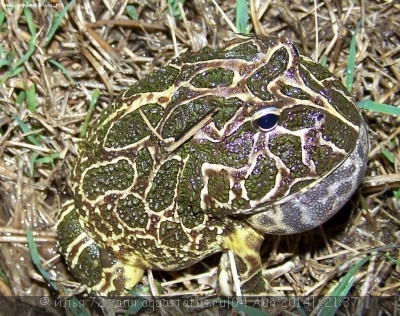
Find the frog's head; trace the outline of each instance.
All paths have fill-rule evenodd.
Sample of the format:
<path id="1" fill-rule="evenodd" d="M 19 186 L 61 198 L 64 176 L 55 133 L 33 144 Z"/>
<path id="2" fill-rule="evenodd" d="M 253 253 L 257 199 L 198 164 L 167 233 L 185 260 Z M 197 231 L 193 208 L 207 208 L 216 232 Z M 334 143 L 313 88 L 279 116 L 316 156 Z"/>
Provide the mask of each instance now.
<path id="1" fill-rule="evenodd" d="M 189 181 L 182 189 L 198 190 L 201 197 L 199 201 L 201 208 L 221 214 L 251 214 L 259 212 L 269 205 L 282 203 L 298 196 L 316 185 L 341 165 L 355 148 L 359 138 L 362 119 L 353 100 L 339 80 L 322 66 L 303 56 L 290 41 L 270 37 L 264 41 L 250 37 L 244 37 L 231 43 L 229 58 L 197 61 L 190 63 L 177 63 L 181 69 L 177 80 L 179 87 L 171 98 L 171 105 L 167 110 L 161 128 L 161 135 L 171 140 L 171 152 L 188 159 L 185 163 L 188 172 L 183 176 Z M 247 45 L 249 53 L 255 52 L 253 56 L 245 60 L 239 56 L 243 45 Z"/>

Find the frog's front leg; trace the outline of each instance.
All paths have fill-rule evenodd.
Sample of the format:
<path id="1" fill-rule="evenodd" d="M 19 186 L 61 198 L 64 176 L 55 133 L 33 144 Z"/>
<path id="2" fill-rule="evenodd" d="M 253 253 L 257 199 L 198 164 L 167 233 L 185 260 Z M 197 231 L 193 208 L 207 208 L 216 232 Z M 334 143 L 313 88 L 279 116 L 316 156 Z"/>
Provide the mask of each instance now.
<path id="1" fill-rule="evenodd" d="M 132 289 L 142 278 L 145 270 L 129 265 L 125 264 L 106 251 L 95 242 L 85 231 L 72 201 L 67 201 L 63 206 L 57 223 L 58 241 L 60 249 L 72 273 L 85 288 L 89 293 L 93 291 L 103 295 L 116 295 L 125 293 L 125 289 Z"/>
<path id="2" fill-rule="evenodd" d="M 265 295 L 275 293 L 272 289 L 268 282 L 262 275 L 262 264 L 260 254 L 260 248 L 263 241 L 264 237 L 249 226 L 237 226 L 232 232 L 225 237 L 224 242 L 224 248 L 232 251 L 235 259 L 236 268 L 239 275 L 242 294 L 253 295 Z M 238 295 L 234 291 L 234 287 L 230 262 L 228 253 L 224 252 L 221 258 L 219 269 L 218 281 L 219 285 L 219 294 L 226 296 Z"/>

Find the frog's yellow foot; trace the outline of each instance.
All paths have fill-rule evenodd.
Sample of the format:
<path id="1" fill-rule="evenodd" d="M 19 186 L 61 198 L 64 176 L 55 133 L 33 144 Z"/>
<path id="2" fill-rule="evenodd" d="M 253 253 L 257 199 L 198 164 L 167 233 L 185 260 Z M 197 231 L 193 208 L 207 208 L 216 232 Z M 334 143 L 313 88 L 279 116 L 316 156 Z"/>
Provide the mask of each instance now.
<path id="1" fill-rule="evenodd" d="M 219 287 L 218 291 L 220 295 L 229 296 L 242 294 L 251 295 L 283 295 L 271 287 L 268 281 L 262 274 L 262 265 L 259 250 L 264 237 L 248 226 L 246 227 L 243 226 L 236 229 L 226 237 L 224 246 L 231 251 L 234 257 L 234 261 L 235 267 L 232 267 L 231 261 L 228 252 L 224 252 L 221 258 L 219 269 L 219 274 L 218 278 Z M 238 272 L 239 284 L 235 284 L 233 273 Z"/>
<path id="2" fill-rule="evenodd" d="M 130 265 L 125 264 L 106 251 L 96 243 L 93 239 L 89 237 L 80 224 L 78 216 L 72 202 L 68 201 L 63 207 L 57 225 L 59 237 L 58 242 L 61 250 L 72 273 L 85 288 L 89 293 L 93 291 L 101 295 L 108 296 L 119 295 L 127 292 L 124 290 L 132 288 L 143 278 L 144 270 Z"/>

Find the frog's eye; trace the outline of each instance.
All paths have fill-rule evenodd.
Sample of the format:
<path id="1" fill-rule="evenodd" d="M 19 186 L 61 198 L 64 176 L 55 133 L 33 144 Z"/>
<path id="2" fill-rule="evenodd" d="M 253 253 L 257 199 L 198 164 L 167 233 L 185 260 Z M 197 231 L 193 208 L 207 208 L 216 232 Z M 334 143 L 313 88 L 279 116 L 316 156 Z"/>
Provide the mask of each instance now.
<path id="1" fill-rule="evenodd" d="M 277 126 L 279 119 L 279 113 L 276 108 L 269 108 L 261 110 L 254 114 L 252 123 L 254 128 L 262 131 L 265 132 L 269 131 L 273 129 Z"/>

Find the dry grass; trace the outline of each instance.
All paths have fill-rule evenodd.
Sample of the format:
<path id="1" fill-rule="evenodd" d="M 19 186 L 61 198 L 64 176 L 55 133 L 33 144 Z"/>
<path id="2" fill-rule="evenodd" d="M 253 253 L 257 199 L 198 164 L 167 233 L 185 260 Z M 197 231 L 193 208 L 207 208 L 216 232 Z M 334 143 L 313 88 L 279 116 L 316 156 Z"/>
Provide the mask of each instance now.
<path id="1" fill-rule="evenodd" d="M 0 293 L 4 295 L 49 295 L 49 287 L 33 266 L 26 239 L 26 227 L 32 228 L 43 265 L 59 283 L 72 290 L 75 286 L 57 250 L 54 223 L 60 205 L 68 194 L 69 176 L 79 146 L 81 130 L 94 89 L 100 89 L 101 96 L 94 112 L 94 118 L 121 91 L 153 69 L 165 64 L 178 51 L 220 45 L 234 33 L 227 21 L 235 19 L 234 0 L 218 1 L 220 8 L 208 0 L 186 1 L 183 20 L 169 18 L 166 0 L 130 1 L 137 11 L 139 22 L 127 19 L 125 2 L 76 0 L 46 47 L 48 33 L 63 5 L 55 6 L 58 2 L 53 0 L 54 7 L 37 6 L 30 9 L 37 36 L 32 38 L 24 9 L 17 4 L 13 10 L 2 1 L 0 7 L 6 18 L 0 28 L 1 47 L 0 90 Z M 389 253 L 399 261 L 400 183 L 399 117 L 364 111 L 364 116 L 369 127 L 371 150 L 367 173 L 361 187 L 350 203 L 329 223 L 310 232 L 295 236 L 267 237 L 262 251 L 266 266 L 278 266 L 290 261 L 294 263 L 293 269 L 271 281 L 274 288 L 288 295 L 322 295 L 327 293 L 347 270 L 374 248 L 379 247 L 377 254 Z M 255 1 L 249 1 L 253 8 L 251 16 L 252 32 L 288 36 L 316 60 L 327 56 L 329 69 L 344 79 L 350 40 L 357 23 L 363 18 L 361 28 L 357 36 L 357 68 L 352 92 L 357 100 L 366 98 L 400 107 L 399 89 L 400 75 L 400 4 L 396 1 L 317 1 L 317 7 L 310 1 L 260 1 L 264 4 L 258 8 Z M 399 268 L 382 256 L 375 256 L 356 276 L 352 295 L 395 295 L 400 287 Z M 164 283 L 160 294 L 214 293 L 207 283 L 215 281 L 215 274 L 210 276 L 209 270 L 216 272 L 217 255 L 191 268 L 177 272 L 154 272 L 154 278 Z M 22 71 L 11 77 L 8 72 L 29 50 L 31 42 L 33 52 L 20 66 Z M 60 157 L 35 163 L 31 175 L 32 157 L 48 157 L 57 152 Z M 28 134 L 20 129 L 15 117 L 19 117 L 32 130 Z M 33 87 L 33 101 L 25 101 L 21 95 Z M 70 78 L 63 73 L 51 60 L 58 62 L 66 69 Z M 382 152 L 383 148 L 394 158 L 392 163 Z M 29 134 L 38 140 L 36 145 L 28 138 Z M 36 103 L 37 108 L 33 112 L 28 109 Z M 147 284 L 148 276 L 142 281 Z"/>

